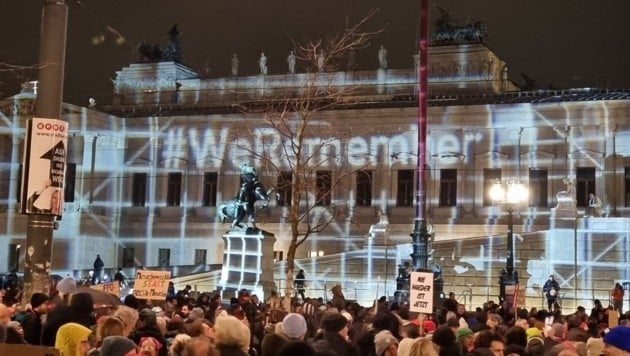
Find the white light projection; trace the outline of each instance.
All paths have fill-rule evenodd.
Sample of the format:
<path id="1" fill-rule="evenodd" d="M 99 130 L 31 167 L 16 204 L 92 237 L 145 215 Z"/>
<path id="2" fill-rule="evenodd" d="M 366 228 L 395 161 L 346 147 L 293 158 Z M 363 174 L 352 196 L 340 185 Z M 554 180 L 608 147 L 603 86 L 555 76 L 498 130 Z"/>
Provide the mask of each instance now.
<path id="1" fill-rule="evenodd" d="M 516 263 L 523 281 L 534 291 L 540 276 L 556 271 L 567 289 L 591 287 L 596 276 L 606 273 L 616 280 L 630 277 L 624 267 L 628 260 L 628 240 L 622 228 L 608 231 L 614 224 L 596 227 L 593 223 L 578 227 L 577 249 L 566 248 L 573 243 L 575 234 L 546 221 L 565 176 L 575 177 L 576 167 L 594 167 L 599 172 L 595 183 L 598 195 L 609 205 L 614 200 L 609 196 L 623 190 L 623 169 L 630 164 L 630 131 L 626 119 L 629 109 L 628 102 L 594 101 L 565 103 L 431 107 L 428 146 L 430 190 L 427 195 L 431 222 L 437 227 L 436 259 L 445 263 L 444 272 L 448 283 L 470 276 L 482 276 L 488 285 L 496 285 L 496 272 L 505 264 L 501 242 L 502 226 L 495 223 L 505 214 L 496 209 L 483 206 L 483 168 L 501 168 L 503 179 L 528 180 L 528 168 L 548 169 L 548 207 L 524 208 L 519 211 Z M 87 137 L 82 162 L 77 162 L 77 212 L 67 212 L 55 237 L 61 240 L 90 239 L 83 257 L 67 257 L 57 259 L 57 268 L 64 270 L 89 267 L 88 257 L 106 249 L 111 265 L 120 260 L 120 250 L 111 246 L 135 248 L 138 264 L 157 265 L 158 248 L 172 249 L 170 265 L 190 264 L 195 249 L 209 250 L 208 263 L 220 262 L 222 247 L 219 238 L 228 227 L 215 222 L 211 207 L 206 215 L 200 214 L 202 177 L 204 172 L 219 172 L 218 200 L 230 198 L 238 185 L 237 165 L 252 158 L 249 151 L 264 149 L 270 159 L 286 164 L 286 143 L 271 128 L 260 126 L 245 130 L 241 125 L 251 125 L 257 118 L 237 115 L 207 115 L 177 117 L 118 118 L 89 111 L 71 118 L 71 132 Z M 372 205 L 387 213 L 396 208 L 395 169 L 415 169 L 417 145 L 416 108 L 380 109 L 373 116 L 347 111 L 328 114 L 332 118 L 343 115 L 346 125 L 364 128 L 363 133 L 331 139 L 326 152 L 320 152 L 320 161 L 333 165 L 375 169 Z M 316 260 L 308 263 L 311 277 L 323 280 L 366 280 L 365 271 L 373 258 L 367 258 L 363 273 L 330 265 L 331 261 L 348 261 L 348 257 L 330 256 L 324 270 Z M 458 209 L 439 207 L 439 169 L 458 169 Z M 339 222 L 317 236 L 305 250 L 328 249 L 338 237 L 360 236 L 356 226 Z M 8 243 L 20 242 L 26 220 L 9 209 L 4 217 L 7 228 L 0 234 L 0 250 L 8 251 Z M 166 176 L 172 172 L 183 172 L 182 205 L 170 212 L 166 209 Z M 131 207 L 132 173 L 147 173 L 147 198 L 145 208 Z M 391 216 L 392 240 L 401 243 L 409 242 L 413 209 L 409 209 L 408 216 Z M 15 181 L 19 167 L 19 145 L 12 142 L 2 146 L 14 150 L 9 157 L 14 162 L 1 164 L 2 176 Z M 19 138 L 23 131 L 21 118 L 5 113 L 0 124 L 0 131 Z M 287 233 L 286 225 L 269 220 L 264 227 L 275 233 L 280 247 Z M 7 192 L 1 192 L 0 204 L 14 204 L 16 182 L 11 181 Z M 343 249 L 357 252 L 365 248 L 361 239 L 349 239 L 343 243 Z M 441 234 L 462 238 L 459 249 L 441 241 Z M 539 241 L 545 247 L 534 253 L 527 249 L 527 241 Z M 320 145 L 322 138 L 310 137 L 307 146 L 311 151 Z M 622 216 L 630 213 L 620 197 L 616 206 Z M 574 252 L 578 255 L 581 267 L 575 271 Z M 408 260 L 408 254 L 398 254 L 397 261 Z M 612 154 L 616 154 L 616 172 L 612 166 Z M 616 142 L 613 148 L 610 133 L 613 129 Z M 525 256 L 538 254 L 540 258 L 532 260 Z M 326 250 L 326 254 L 336 254 L 342 251 Z M 620 181 L 614 191 L 612 180 Z M 333 154 L 338 160 L 327 160 Z"/>

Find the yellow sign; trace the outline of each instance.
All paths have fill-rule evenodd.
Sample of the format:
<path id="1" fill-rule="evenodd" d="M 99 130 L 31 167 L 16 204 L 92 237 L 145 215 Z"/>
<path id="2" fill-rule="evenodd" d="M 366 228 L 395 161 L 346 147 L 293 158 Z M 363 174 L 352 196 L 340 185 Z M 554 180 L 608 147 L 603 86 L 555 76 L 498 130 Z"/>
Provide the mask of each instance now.
<path id="1" fill-rule="evenodd" d="M 133 293 L 137 298 L 155 300 L 165 300 L 171 275 L 170 271 L 162 271 L 140 270 L 136 274 Z"/>

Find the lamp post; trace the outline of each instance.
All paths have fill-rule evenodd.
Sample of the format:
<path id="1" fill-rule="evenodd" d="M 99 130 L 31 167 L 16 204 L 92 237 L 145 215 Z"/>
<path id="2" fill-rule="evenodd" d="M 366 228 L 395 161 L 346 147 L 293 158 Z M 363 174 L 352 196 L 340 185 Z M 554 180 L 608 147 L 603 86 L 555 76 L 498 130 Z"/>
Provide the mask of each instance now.
<path id="1" fill-rule="evenodd" d="M 499 298 L 502 305 L 507 299 L 508 293 L 506 293 L 507 286 L 513 286 L 518 285 L 518 274 L 515 270 L 514 261 L 514 247 L 513 224 L 513 212 L 515 207 L 526 200 L 528 196 L 528 189 L 522 183 L 512 180 L 507 182 L 505 189 L 501 182 L 498 179 L 489 192 L 491 198 L 496 205 L 505 209 L 508 213 L 507 220 L 508 229 L 507 234 L 507 247 L 506 268 L 502 270 L 499 278 L 500 288 Z"/>

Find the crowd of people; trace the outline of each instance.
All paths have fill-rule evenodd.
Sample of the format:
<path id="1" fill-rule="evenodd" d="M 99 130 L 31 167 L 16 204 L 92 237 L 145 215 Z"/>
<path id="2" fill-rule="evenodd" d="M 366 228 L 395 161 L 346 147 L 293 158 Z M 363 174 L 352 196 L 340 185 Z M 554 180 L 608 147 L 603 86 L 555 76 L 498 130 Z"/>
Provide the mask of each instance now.
<path id="1" fill-rule="evenodd" d="M 474 310 L 467 310 L 451 293 L 436 313 L 430 315 L 411 312 L 406 304 L 390 303 L 383 296 L 368 308 L 347 300 L 338 292 L 330 303 L 321 298 L 293 297 L 286 301 L 275 292 L 264 302 L 246 290 L 239 291 L 229 302 L 221 300 L 219 294 L 193 292 L 189 285 L 177 292 L 171 282 L 166 301 L 140 300 L 129 294 L 119 305 L 98 306 L 94 302 L 93 295 L 76 290 L 76 281 L 69 277 L 60 281 L 52 295 L 35 293 L 23 309 L 16 305 L 0 304 L 0 343 L 14 343 L 58 347 L 62 356 L 75 355 L 129 356 L 136 355 L 163 356 L 196 355 L 242 356 L 255 355 L 267 356 L 312 355 L 342 356 L 495 355 L 630 355 L 630 314 L 626 313 L 617 319 L 614 309 L 595 301 L 590 314 L 582 306 L 569 315 L 543 310 L 517 308 L 508 310 L 490 301 Z"/>

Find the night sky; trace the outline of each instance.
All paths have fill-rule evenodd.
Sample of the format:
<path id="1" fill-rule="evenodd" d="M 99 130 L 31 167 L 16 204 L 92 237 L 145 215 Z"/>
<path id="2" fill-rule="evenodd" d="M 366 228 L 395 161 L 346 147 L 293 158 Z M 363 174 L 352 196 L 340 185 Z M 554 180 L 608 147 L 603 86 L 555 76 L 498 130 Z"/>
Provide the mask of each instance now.
<path id="1" fill-rule="evenodd" d="M 69 6 L 68 35 L 64 96 L 66 101 L 86 105 L 89 97 L 97 97 L 100 105 L 109 103 L 115 71 L 137 60 L 136 46 L 142 40 L 167 46 L 166 32 L 177 22 L 182 32 L 183 63 L 202 73 L 206 67 L 210 68 L 210 77 L 229 76 L 231 54 L 237 53 L 240 59 L 240 75 L 256 74 L 259 51 L 264 50 L 268 58 L 269 74 L 286 73 L 286 57 L 291 45 L 291 38 L 298 40 L 313 38 L 342 27 L 345 17 L 357 20 L 373 8 L 381 9 L 368 25 L 368 29 L 384 28 L 384 32 L 373 38 L 371 46 L 357 53 L 357 69 L 375 69 L 377 65 L 377 48 L 382 44 L 389 50 L 389 68 L 410 68 L 417 41 L 420 1 L 397 0 L 108 0 L 66 0 Z M 452 18 L 463 24 L 468 17 L 486 22 L 489 33 L 487 46 L 508 63 L 510 79 L 519 84 L 524 84 L 522 73 L 534 78 L 538 86 L 563 88 L 588 87 L 630 88 L 630 70 L 626 67 L 630 61 L 630 0 L 430 0 L 430 32 L 438 15 L 436 5 L 449 10 Z M 40 20 L 43 0 L 0 0 L 2 43 L 0 47 L 0 61 L 14 65 L 35 65 L 38 59 Z M 17 93 L 20 82 L 37 78 L 36 70 L 0 73 L 0 95 L 4 97 Z M 108 26 L 126 38 L 123 44 L 116 43 Z"/>

